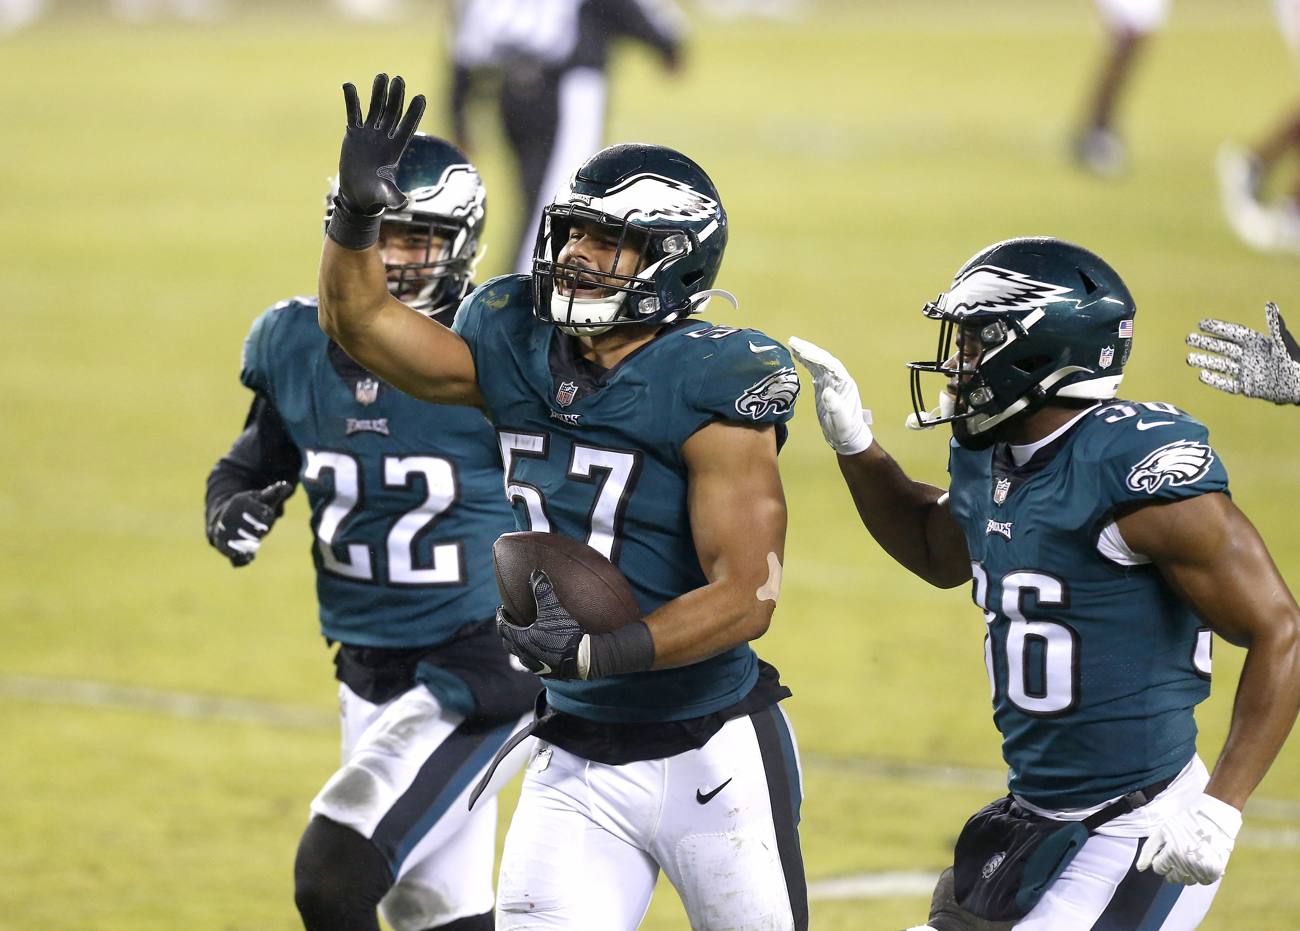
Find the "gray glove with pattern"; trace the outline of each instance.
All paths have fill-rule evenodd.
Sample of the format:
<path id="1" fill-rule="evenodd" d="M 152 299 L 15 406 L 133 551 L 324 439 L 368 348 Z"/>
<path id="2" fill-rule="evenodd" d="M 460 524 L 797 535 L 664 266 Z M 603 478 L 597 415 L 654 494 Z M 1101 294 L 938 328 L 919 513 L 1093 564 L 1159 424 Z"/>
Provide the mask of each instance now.
<path id="1" fill-rule="evenodd" d="M 521 627 L 502 605 L 497 612 L 497 626 L 508 651 L 515 655 L 525 667 L 541 677 L 561 680 L 588 679 L 590 672 L 590 638 L 560 602 L 549 579 L 543 570 L 534 570 L 530 581 L 537 607 L 536 622 Z"/>
<path id="2" fill-rule="evenodd" d="M 1200 333 L 1194 333 L 1185 338 L 1188 346 L 1205 351 L 1188 353 L 1187 364 L 1202 369 L 1199 377 L 1202 382 L 1223 391 L 1271 401 L 1277 404 L 1300 404 L 1300 346 L 1289 332 L 1276 305 L 1270 302 L 1265 306 L 1269 333 L 1265 335 L 1240 325 L 1213 319 L 1202 319 L 1199 324 Z"/>

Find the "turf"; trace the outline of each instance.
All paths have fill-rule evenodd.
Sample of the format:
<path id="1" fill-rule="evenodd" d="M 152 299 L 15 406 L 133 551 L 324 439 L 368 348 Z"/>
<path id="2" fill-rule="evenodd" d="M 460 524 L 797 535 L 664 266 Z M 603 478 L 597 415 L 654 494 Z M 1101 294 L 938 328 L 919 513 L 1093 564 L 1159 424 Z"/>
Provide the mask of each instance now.
<path id="1" fill-rule="evenodd" d="M 400 72 L 435 101 L 426 129 L 445 129 L 439 16 L 425 8 L 398 28 L 342 24 L 311 5 L 247 6 L 221 24 L 125 26 L 103 19 L 99 7 L 70 5 L 0 46 L 0 99 L 7 101 L 0 154 L 0 512 L 0 673 L 75 678 L 331 706 L 329 655 L 315 631 L 308 533 L 300 495 L 250 568 L 234 573 L 203 542 L 201 502 L 204 475 L 239 429 L 249 396 L 237 383 L 238 347 L 252 317 L 274 300 L 314 290 L 322 196 L 338 150 L 341 82 Z M 720 318 L 824 343 L 857 372 L 881 442 L 919 476 L 943 480 L 942 439 L 902 430 L 907 404 L 902 362 L 931 352 L 933 333 L 918 311 L 972 252 L 1003 236 L 1051 232 L 1096 249 L 1122 272 L 1141 307 L 1126 396 L 1177 403 L 1205 421 L 1232 477 L 1235 498 L 1258 524 L 1285 575 L 1300 578 L 1294 503 L 1300 495 L 1297 413 L 1210 392 L 1183 363 L 1182 337 L 1204 315 L 1261 325 L 1264 300 L 1300 309 L 1300 263 L 1246 252 L 1219 217 L 1210 162 L 1220 141 L 1257 136 L 1296 94 L 1295 74 L 1262 0 L 1184 0 L 1142 70 L 1125 118 L 1134 169 L 1111 184 L 1074 174 L 1062 153 L 1098 42 L 1085 5 L 1065 0 L 849 0 L 816 4 L 796 23 L 697 23 L 686 74 L 665 82 L 649 57 L 630 50 L 615 67 L 609 138 L 659 141 L 686 150 L 715 176 L 734 225 L 721 285 L 741 297 L 743 311 Z M 295 928 L 289 868 L 307 802 L 338 761 L 332 735 L 5 702 L 0 724 L 0 926 L 55 929 Z M 818 752 L 994 767 L 999 763 L 980 651 L 982 624 L 965 591 L 933 591 L 888 563 L 861 529 L 806 403 L 782 458 L 791 511 L 786 590 L 763 651 L 797 692 L 788 705 L 804 748 Z M 810 877 L 943 866 L 959 824 L 988 794 L 808 771 L 802 835 Z M 1241 847 L 1205 928 L 1259 931 L 1300 926 L 1296 849 Z M 511 174 L 492 120 L 479 114 L 476 153 L 492 195 L 487 272 L 505 270 L 512 230 Z M 816 928 L 902 928 L 924 917 L 922 899 L 814 904 Z M 1212 760 L 1225 732 L 1241 651 L 1219 644 L 1214 695 L 1201 709 L 1202 753 Z M 1300 745 L 1291 741 L 1258 794 L 1300 801 Z M 653 904 L 646 928 L 686 927 L 668 891 Z M 1295 823 L 1246 819 L 1251 826 L 1293 831 Z"/>

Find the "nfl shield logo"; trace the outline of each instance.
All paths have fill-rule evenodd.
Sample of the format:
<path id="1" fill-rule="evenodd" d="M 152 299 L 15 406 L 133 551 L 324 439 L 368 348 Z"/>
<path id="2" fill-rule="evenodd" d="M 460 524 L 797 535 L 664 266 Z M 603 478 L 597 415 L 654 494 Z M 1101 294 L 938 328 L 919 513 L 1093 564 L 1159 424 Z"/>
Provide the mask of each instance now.
<path id="1" fill-rule="evenodd" d="M 561 383 L 557 391 L 556 399 L 558 404 L 562 407 L 567 407 L 574 401 L 578 387 L 573 381 L 566 381 Z"/>
<path id="2" fill-rule="evenodd" d="M 1106 368 L 1110 366 L 1112 362 L 1114 354 L 1114 348 L 1109 346 L 1101 349 L 1099 360 L 1099 368 Z"/>
<path id="3" fill-rule="evenodd" d="M 1001 506 L 1007 498 L 1010 490 L 1011 482 L 1009 478 L 997 479 L 993 495 L 993 500 L 996 505 Z"/>
<path id="4" fill-rule="evenodd" d="M 358 380 L 355 389 L 355 397 L 357 402 L 363 405 L 368 405 L 374 403 L 377 399 L 379 388 L 379 383 L 376 379 L 370 378 Z"/>

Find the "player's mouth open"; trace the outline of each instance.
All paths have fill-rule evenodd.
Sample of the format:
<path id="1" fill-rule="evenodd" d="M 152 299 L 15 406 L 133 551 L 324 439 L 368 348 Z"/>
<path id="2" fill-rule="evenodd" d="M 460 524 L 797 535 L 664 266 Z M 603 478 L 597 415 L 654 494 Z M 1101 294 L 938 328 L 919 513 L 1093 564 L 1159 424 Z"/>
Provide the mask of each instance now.
<path id="1" fill-rule="evenodd" d="M 561 297 L 596 298 L 605 296 L 608 292 L 608 288 L 600 286 L 588 279 L 581 278 L 577 279 L 556 279 L 556 291 Z"/>

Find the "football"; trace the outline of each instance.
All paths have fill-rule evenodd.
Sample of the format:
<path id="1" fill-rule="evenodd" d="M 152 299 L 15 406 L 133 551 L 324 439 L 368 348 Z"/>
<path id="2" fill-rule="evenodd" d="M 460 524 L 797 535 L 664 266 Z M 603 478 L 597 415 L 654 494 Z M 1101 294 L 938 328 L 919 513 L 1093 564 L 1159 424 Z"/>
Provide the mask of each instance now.
<path id="1" fill-rule="evenodd" d="M 593 548 L 577 540 L 558 534 L 538 532 L 516 532 L 502 535 L 492 547 L 496 581 L 503 605 L 518 624 L 532 624 L 536 619 L 536 605 L 530 582 L 533 571 L 540 569 L 546 573 L 560 601 L 584 630 L 591 634 L 608 633 L 642 618 L 640 606 L 628 581 L 613 563 Z"/>

